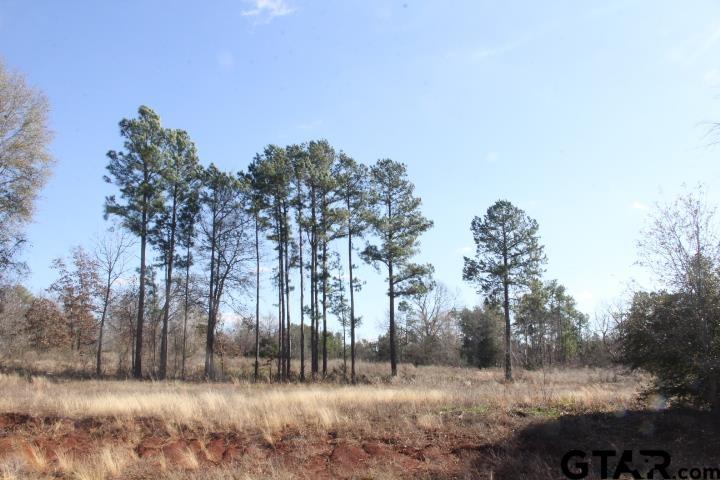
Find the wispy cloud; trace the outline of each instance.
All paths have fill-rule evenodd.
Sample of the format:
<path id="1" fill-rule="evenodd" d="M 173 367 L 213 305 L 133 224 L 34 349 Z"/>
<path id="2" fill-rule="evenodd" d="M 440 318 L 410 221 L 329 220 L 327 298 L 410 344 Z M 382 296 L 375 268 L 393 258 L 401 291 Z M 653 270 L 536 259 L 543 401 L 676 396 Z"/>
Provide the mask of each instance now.
<path id="1" fill-rule="evenodd" d="M 508 42 L 504 44 L 486 48 L 479 48 L 470 52 L 470 56 L 471 60 L 479 61 L 505 53 L 513 50 L 530 41 L 530 38 L 520 38 L 520 39 Z"/>
<path id="2" fill-rule="evenodd" d="M 569 24 L 575 25 L 580 22 L 585 23 L 595 22 L 618 14 L 629 7 L 627 0 L 620 0 L 616 2 L 607 1 L 602 6 L 583 11 L 573 18 L 565 19 L 555 19 L 532 30 L 518 32 L 504 42 L 488 46 L 478 46 L 471 48 L 453 50 L 446 53 L 446 57 L 450 59 L 459 59 L 470 62 L 479 63 L 491 58 L 505 54 L 526 46 L 536 43 L 539 39 L 555 32 L 563 30 Z"/>
<path id="3" fill-rule="evenodd" d="M 244 16 L 265 18 L 265 19 L 270 20 L 276 17 L 285 16 L 290 14 L 296 11 L 296 9 L 288 4 L 285 0 L 251 0 L 252 8 L 243 11 L 240 13 Z"/>
<path id="4" fill-rule="evenodd" d="M 680 63 L 691 64 L 707 54 L 714 51 L 720 42 L 720 23 L 717 23 L 702 34 L 695 35 L 685 42 L 674 46 L 670 50 L 669 55 L 672 60 Z"/>
<path id="5" fill-rule="evenodd" d="M 703 55 L 713 49 L 720 41 L 720 24 L 716 24 L 706 37 L 704 39 L 700 45 L 694 53 L 694 55 L 691 59 L 693 60 Z"/>
<path id="6" fill-rule="evenodd" d="M 499 159 L 499 155 L 497 152 L 491 151 L 493 152 L 488 152 L 485 157 L 485 161 L 488 163 L 496 163 Z"/>
<path id="7" fill-rule="evenodd" d="M 466 50 L 452 50 L 445 55 L 450 59 L 455 59 L 459 58 L 471 62 L 481 62 L 487 59 L 513 50 L 521 46 L 526 42 L 526 38 L 516 40 L 490 47 L 483 47 L 473 48 Z"/>
<path id="8" fill-rule="evenodd" d="M 474 249 L 475 251 L 474 247 L 467 245 L 469 246 L 464 246 L 457 249 L 456 252 L 456 253 L 466 255 L 473 253 Z"/>
<path id="9" fill-rule="evenodd" d="M 645 211 L 648 210 L 648 206 L 645 204 L 637 200 L 636 200 L 631 203 L 631 208 L 637 210 Z"/>
<path id="10" fill-rule="evenodd" d="M 703 80 L 705 84 L 711 87 L 716 87 L 720 86 L 720 69 L 714 68 L 705 73 L 703 76 Z"/>
<path id="11" fill-rule="evenodd" d="M 306 131 L 309 130 L 316 130 L 322 126 L 323 125 L 323 121 L 319 119 L 315 119 L 310 121 L 304 122 L 297 125 L 296 126 L 297 129 Z"/>

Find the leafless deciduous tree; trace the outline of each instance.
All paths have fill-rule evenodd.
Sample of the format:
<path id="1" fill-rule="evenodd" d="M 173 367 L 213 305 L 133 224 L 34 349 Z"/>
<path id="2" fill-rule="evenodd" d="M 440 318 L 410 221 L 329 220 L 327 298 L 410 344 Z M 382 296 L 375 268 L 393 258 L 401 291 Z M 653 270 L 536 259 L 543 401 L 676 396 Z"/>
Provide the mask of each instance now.
<path id="1" fill-rule="evenodd" d="M 702 187 L 696 192 L 683 194 L 669 204 L 662 205 L 658 204 L 638 243 L 640 265 L 649 268 L 666 287 L 673 289 L 693 289 L 696 294 L 701 294 L 703 261 L 716 265 L 720 264 L 720 240 L 715 208 L 706 201 Z"/>
<path id="2" fill-rule="evenodd" d="M 707 404 L 720 414 L 720 274 L 720 256 L 719 231 L 714 209 L 708 203 L 701 188 L 696 192 L 690 192 L 680 196 L 672 203 L 657 206 L 639 244 L 641 257 L 640 263 L 653 270 L 663 289 L 652 292 L 636 292 L 627 317 L 619 327 L 623 361 L 632 366 L 643 368 L 655 375 L 657 388 L 666 396 L 688 397 Z"/>
<path id="3" fill-rule="evenodd" d="M 60 257 L 53 262 L 53 267 L 58 271 L 59 277 L 48 290 L 56 295 L 58 301 L 63 308 L 72 341 L 71 345 L 72 349 L 80 351 L 82 347 L 94 344 L 96 331 L 95 310 L 95 296 L 98 290 L 99 284 L 97 265 L 94 258 L 81 247 L 75 247 L 72 251 L 72 262 L 70 266 Z"/>
<path id="4" fill-rule="evenodd" d="M 7 70 L 0 61 L 0 278 L 13 271 L 21 270 L 24 266 L 17 258 L 17 253 L 24 243 L 23 227 L 31 219 L 37 194 L 47 179 L 52 161 L 48 146 L 52 136 L 47 126 L 48 104 L 46 97 L 39 91 L 28 86 L 23 76 Z"/>
<path id="5" fill-rule="evenodd" d="M 11 358 L 17 355 L 24 349 L 27 344 L 26 330 L 24 327 L 26 313 L 30 307 L 34 300 L 33 295 L 24 287 L 20 285 L 4 286 L 0 291 L 0 355 L 6 355 Z"/>
<path id="6" fill-rule="evenodd" d="M 100 300 L 100 318 L 98 334 L 96 358 L 96 375 L 100 376 L 102 372 L 102 355 L 104 328 L 110 303 L 113 286 L 122 276 L 126 269 L 126 262 L 128 250 L 133 244 L 132 238 L 123 230 L 111 228 L 106 234 L 97 241 L 94 252 L 95 262 L 99 271 L 101 284 L 98 293 Z"/>
<path id="7" fill-rule="evenodd" d="M 408 349 L 408 359 L 416 363 L 435 364 L 444 364 L 459 360 L 454 358 L 459 347 L 459 335 L 456 318 L 453 314 L 457 300 L 443 283 L 432 282 L 427 290 L 411 297 L 408 301 L 401 304 L 406 322 L 407 335 L 411 340 Z"/>
<path id="8" fill-rule="evenodd" d="M 204 208 L 202 221 L 200 227 L 202 237 L 201 250 L 209 259 L 208 316 L 205 367 L 205 378 L 215 379 L 214 359 L 215 351 L 215 338 L 221 306 L 226 294 L 234 289 L 246 287 L 249 283 L 249 269 L 242 268 L 245 263 L 254 260 L 254 246 L 250 238 L 253 221 L 242 203 L 244 183 L 234 176 L 220 171 L 212 164 L 206 171 L 206 188 L 202 195 L 202 200 Z"/>
<path id="9" fill-rule="evenodd" d="M 67 347 L 71 340 L 67 319 L 56 303 L 47 298 L 37 297 L 32 303 L 25 316 L 25 329 L 27 333 L 30 346 L 37 350 L 46 350 L 54 348 L 58 348 Z"/>

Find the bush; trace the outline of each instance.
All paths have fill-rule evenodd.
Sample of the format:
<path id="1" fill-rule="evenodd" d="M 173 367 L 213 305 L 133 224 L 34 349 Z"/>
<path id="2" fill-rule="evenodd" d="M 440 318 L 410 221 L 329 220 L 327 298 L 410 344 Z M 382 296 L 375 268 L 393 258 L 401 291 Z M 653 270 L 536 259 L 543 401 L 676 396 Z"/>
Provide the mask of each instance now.
<path id="1" fill-rule="evenodd" d="M 655 386 L 658 392 L 667 397 L 698 405 L 708 406 L 720 411 L 720 398 L 718 392 L 720 357 L 720 338 L 719 334 L 720 302 L 717 294 L 700 299 L 695 295 L 687 293 L 670 293 L 662 291 L 653 293 L 639 292 L 634 295 L 628 317 L 619 327 L 621 351 L 621 361 L 634 368 L 641 368 L 655 375 Z"/>
<path id="2" fill-rule="evenodd" d="M 498 366 L 501 360 L 502 352 L 501 344 L 502 340 L 502 313 L 493 307 L 487 306 L 483 308 L 477 307 L 472 310 L 466 308 L 457 313 L 462 339 L 460 355 L 468 364 L 481 368 Z"/>

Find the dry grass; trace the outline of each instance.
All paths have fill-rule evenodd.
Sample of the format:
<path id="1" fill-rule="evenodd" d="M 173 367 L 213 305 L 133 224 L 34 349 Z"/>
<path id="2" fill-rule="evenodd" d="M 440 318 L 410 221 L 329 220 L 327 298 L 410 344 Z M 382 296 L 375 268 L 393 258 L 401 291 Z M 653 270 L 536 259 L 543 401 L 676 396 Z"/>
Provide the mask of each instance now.
<path id="1" fill-rule="evenodd" d="M 609 370 L 581 369 L 518 373 L 516 382 L 504 382 L 501 371 L 435 367 L 415 367 L 402 365 L 399 378 L 389 380 L 378 375 L 377 383 L 354 386 L 329 383 L 299 384 L 255 384 L 241 381 L 215 384 L 197 383 L 76 380 L 49 380 L 43 377 L 26 378 L 15 375 L 0 375 L 0 414 L 11 412 L 46 418 L 39 427 L 27 427 L 26 438 L 43 434 L 49 440 L 67 435 L 64 421 L 80 421 L 93 417 L 107 438 L 119 444 L 99 443 L 83 455 L 59 448 L 52 459 L 31 441 L 16 455 L 0 456 L 0 478 L 11 479 L 56 474 L 80 480 L 122 478 L 127 470 L 161 472 L 169 478 L 293 478 L 293 472 L 284 461 L 276 464 L 271 458 L 250 461 L 242 468 L 222 464 L 206 470 L 210 435 L 256 434 L 271 450 L 286 449 L 289 442 L 301 452 L 299 458 L 307 457 L 305 448 L 322 448 L 325 443 L 313 444 L 317 439 L 327 438 L 328 432 L 348 432 L 358 440 L 383 437 L 397 439 L 399 445 L 421 441 L 424 437 L 484 439 L 497 443 L 518 427 L 509 418 L 556 418 L 567 413 L 623 411 L 637 405 L 638 392 L 648 379 L 638 374 L 631 375 Z M 166 456 L 162 446 L 152 461 L 138 457 L 139 446 L 147 435 L 161 435 L 165 446 L 178 439 L 201 438 L 200 450 L 181 447 L 178 453 Z M 149 433 L 134 426 L 139 419 L 152 419 L 153 425 L 161 425 L 162 433 Z M 388 465 L 368 466 L 373 479 L 387 477 Z M 252 474 L 253 462 L 264 462 L 260 475 Z M 361 365 L 361 371 L 369 378 L 374 365 Z M 109 435 L 109 431 L 126 432 L 121 440 Z"/>
<path id="2" fill-rule="evenodd" d="M 518 381 L 505 383 L 499 370 L 475 370 L 432 367 L 412 368 L 413 375 L 405 375 L 395 384 L 345 386 L 320 384 L 258 385 L 246 383 L 226 384 L 191 384 L 176 382 L 82 381 L 51 382 L 37 377 L 28 380 L 12 375 L 0 375 L 0 411 L 76 418 L 91 417 L 115 417 L 119 418 L 152 417 L 174 425 L 204 426 L 208 428 L 243 429 L 260 426 L 264 431 L 273 431 L 290 426 L 316 426 L 324 428 L 361 422 L 371 414 L 398 408 L 407 413 L 419 414 L 439 406 L 464 408 L 478 406 L 506 411 L 526 407 L 560 408 L 567 410 L 609 410 L 626 408 L 637 396 L 638 388 L 646 379 L 640 376 L 620 376 L 616 373 L 592 369 L 564 370 L 549 372 L 520 372 Z"/>
<path id="3" fill-rule="evenodd" d="M 70 468 L 62 469 L 63 472 L 71 474 L 76 480 L 104 480 L 108 478 L 114 478 L 122 474 L 126 466 L 137 459 L 134 452 L 121 448 L 113 448 L 105 447 L 98 453 L 85 460 L 78 462 L 74 461 Z"/>

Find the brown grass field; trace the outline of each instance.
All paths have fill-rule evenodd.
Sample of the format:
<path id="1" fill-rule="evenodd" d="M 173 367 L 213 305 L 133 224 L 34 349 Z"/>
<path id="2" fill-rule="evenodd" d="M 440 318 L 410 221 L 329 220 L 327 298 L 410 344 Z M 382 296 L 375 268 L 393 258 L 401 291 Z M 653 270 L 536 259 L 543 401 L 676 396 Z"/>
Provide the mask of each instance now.
<path id="1" fill-rule="evenodd" d="M 673 465 L 717 465 L 717 426 L 707 413 L 658 408 L 663 402 L 639 395 L 650 379 L 642 375 L 613 370 L 581 369 L 518 372 L 516 382 L 504 383 L 501 371 L 402 365 L 399 377 L 391 380 L 379 374 L 387 365 L 360 364 L 366 384 L 351 386 L 331 382 L 308 384 L 254 384 L 243 380 L 223 383 L 142 382 L 107 380 L 80 380 L 12 374 L 0 374 L 0 478 L 140 479 L 163 478 L 177 479 L 334 478 L 386 479 L 393 478 L 440 478 L 477 479 L 563 478 L 559 465 L 561 456 L 570 449 L 627 448 L 664 448 L 673 454 Z"/>

